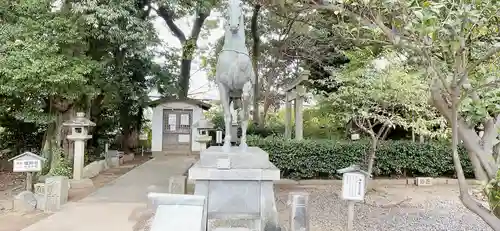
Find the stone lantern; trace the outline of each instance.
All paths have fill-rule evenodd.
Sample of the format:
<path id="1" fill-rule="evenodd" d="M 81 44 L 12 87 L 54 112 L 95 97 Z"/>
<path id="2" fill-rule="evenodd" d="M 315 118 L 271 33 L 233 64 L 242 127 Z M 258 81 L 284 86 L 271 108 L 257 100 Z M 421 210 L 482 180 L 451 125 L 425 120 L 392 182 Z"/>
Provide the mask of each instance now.
<path id="1" fill-rule="evenodd" d="M 197 128 L 198 132 L 198 134 L 196 138 L 195 139 L 196 142 L 200 143 L 200 153 L 203 151 L 207 148 L 207 143 L 208 143 L 212 140 L 211 136 L 209 136 L 208 132 L 214 128 L 214 124 L 210 121 L 209 121 L 204 118 L 202 118 L 196 122 L 193 126 L 193 127 Z"/>
<path id="2" fill-rule="evenodd" d="M 93 138 L 89 133 L 89 127 L 97 125 L 85 117 L 85 113 L 81 112 L 78 112 L 73 120 L 68 121 L 63 123 L 63 127 L 64 126 L 70 127 L 71 131 L 67 138 L 70 140 L 74 141 L 74 159 L 73 176 L 73 180 L 82 180 L 82 174 L 84 165 L 84 161 L 85 145 L 86 140 Z"/>

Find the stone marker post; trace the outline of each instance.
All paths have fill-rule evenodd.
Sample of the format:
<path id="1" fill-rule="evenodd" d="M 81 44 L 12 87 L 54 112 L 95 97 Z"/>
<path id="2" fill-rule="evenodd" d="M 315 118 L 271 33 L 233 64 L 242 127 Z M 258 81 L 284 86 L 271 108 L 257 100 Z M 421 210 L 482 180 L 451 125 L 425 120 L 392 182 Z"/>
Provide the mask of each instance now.
<path id="1" fill-rule="evenodd" d="M 309 194 L 300 192 L 290 192 L 289 197 L 289 203 L 291 207 L 290 220 L 290 231 L 309 231 L 308 203 Z"/>
<path id="2" fill-rule="evenodd" d="M 88 134 L 89 127 L 97 125 L 85 117 L 85 113 L 81 112 L 78 112 L 75 119 L 63 123 L 63 126 L 67 126 L 71 128 L 71 134 L 67 136 L 68 139 L 74 141 L 74 155 L 73 178 L 75 180 L 82 180 L 82 175 L 84 164 L 85 142 L 93 137 Z"/>

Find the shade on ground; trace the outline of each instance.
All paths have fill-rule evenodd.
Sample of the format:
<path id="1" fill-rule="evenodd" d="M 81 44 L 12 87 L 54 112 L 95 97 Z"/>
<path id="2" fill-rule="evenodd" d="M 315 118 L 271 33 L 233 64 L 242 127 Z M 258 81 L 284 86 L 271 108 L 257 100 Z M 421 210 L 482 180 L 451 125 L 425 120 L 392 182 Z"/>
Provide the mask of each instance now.
<path id="1" fill-rule="evenodd" d="M 109 184 L 99 189 L 95 192 L 87 197 L 77 202 L 71 202 L 67 204 L 59 211 L 51 216 L 36 223 L 22 230 L 23 231 L 119 231 L 130 231 L 135 222 L 127 220 L 133 211 L 133 210 L 144 205 L 147 201 L 147 197 L 148 187 L 152 185 L 163 187 L 167 187 L 169 176 L 182 175 L 195 160 L 187 157 L 167 157 L 159 159 L 157 158 L 149 161 L 133 169 Z"/>

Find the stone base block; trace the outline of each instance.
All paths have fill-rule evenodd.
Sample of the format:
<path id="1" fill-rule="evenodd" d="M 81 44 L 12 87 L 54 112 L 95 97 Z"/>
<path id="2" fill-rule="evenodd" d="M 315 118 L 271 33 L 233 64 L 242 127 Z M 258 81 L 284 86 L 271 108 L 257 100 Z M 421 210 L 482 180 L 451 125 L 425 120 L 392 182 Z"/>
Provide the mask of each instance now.
<path id="1" fill-rule="evenodd" d="M 123 155 L 123 162 L 128 162 L 134 160 L 135 156 L 132 152 L 131 154 L 127 154 Z"/>
<path id="2" fill-rule="evenodd" d="M 257 147 L 249 147 L 244 150 L 239 147 L 231 147 L 228 153 L 223 150 L 222 146 L 212 146 L 200 153 L 200 160 L 199 165 L 203 167 L 212 168 L 216 168 L 219 159 L 230 159 L 230 169 L 248 169 L 250 168 L 255 169 L 264 169 L 274 167 L 270 161 L 268 153 Z"/>
<path id="3" fill-rule="evenodd" d="M 16 195 L 13 202 L 13 207 L 15 211 L 23 213 L 33 212 L 36 208 L 37 202 L 35 195 L 35 194 L 29 191 L 23 191 Z"/>
<path id="4" fill-rule="evenodd" d="M 247 228 L 243 228 L 240 227 L 236 228 L 218 228 L 214 230 L 216 231 L 251 231 L 251 230 Z"/>
<path id="5" fill-rule="evenodd" d="M 74 189 L 78 189 L 94 187 L 93 183 L 91 179 L 85 178 L 87 179 L 76 180 L 74 179 L 70 180 L 70 188 Z"/>

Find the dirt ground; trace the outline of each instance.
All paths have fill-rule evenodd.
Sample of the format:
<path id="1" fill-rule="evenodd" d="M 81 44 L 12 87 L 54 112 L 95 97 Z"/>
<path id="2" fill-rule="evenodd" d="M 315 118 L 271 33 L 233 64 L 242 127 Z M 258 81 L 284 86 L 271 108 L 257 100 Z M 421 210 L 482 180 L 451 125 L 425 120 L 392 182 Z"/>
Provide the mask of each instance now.
<path id="1" fill-rule="evenodd" d="M 25 175 L 17 173 L 0 172 L 0 231 L 19 231 L 28 226 L 46 217 L 51 215 L 40 211 L 36 211 L 32 213 L 19 213 L 12 210 L 12 200 L 14 195 L 25 189 Z M 149 155 L 142 156 L 136 155 L 135 160 L 127 162 L 116 168 L 108 169 L 92 179 L 94 186 L 93 188 L 81 189 L 70 189 L 68 200 L 73 202 L 84 198 L 93 192 L 136 167 L 149 160 Z"/>

